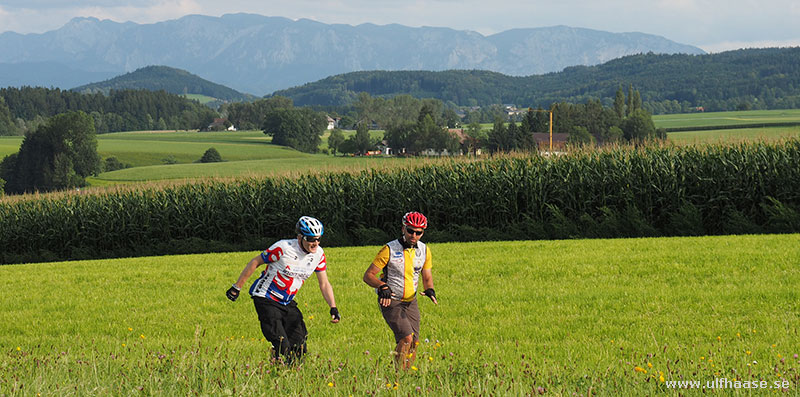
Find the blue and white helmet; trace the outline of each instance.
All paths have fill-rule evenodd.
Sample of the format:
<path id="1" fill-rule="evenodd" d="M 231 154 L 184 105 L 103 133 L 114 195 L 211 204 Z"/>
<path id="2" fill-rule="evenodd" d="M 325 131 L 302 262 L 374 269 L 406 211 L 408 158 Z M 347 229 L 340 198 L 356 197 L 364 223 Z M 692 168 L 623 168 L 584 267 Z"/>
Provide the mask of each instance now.
<path id="1" fill-rule="evenodd" d="M 324 230 L 323 225 L 318 219 L 308 216 L 302 216 L 298 221 L 296 225 L 296 233 L 300 235 L 314 237 L 319 237 L 323 235 Z"/>

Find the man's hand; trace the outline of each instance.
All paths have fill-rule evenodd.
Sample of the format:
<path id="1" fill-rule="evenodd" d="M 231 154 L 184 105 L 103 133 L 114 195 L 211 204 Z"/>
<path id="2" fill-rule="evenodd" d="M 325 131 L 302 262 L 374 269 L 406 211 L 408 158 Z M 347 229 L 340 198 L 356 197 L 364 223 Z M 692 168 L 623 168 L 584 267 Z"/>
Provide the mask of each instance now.
<path id="1" fill-rule="evenodd" d="M 331 307 L 330 310 L 330 314 L 332 317 L 331 322 L 334 323 L 338 323 L 341 319 L 340 313 L 336 307 Z"/>
<path id="2" fill-rule="evenodd" d="M 228 299 L 232 301 L 236 301 L 238 299 L 240 292 L 240 288 L 239 288 L 234 284 L 227 290 L 226 295 Z"/>
<path id="3" fill-rule="evenodd" d="M 431 299 L 434 304 L 438 304 L 435 294 L 435 292 L 433 288 L 427 288 L 423 293 L 423 295 L 427 296 Z"/>
<path id="4" fill-rule="evenodd" d="M 391 288 L 386 284 L 382 284 L 378 289 L 378 301 L 381 306 L 387 307 L 391 304 L 392 292 Z"/>

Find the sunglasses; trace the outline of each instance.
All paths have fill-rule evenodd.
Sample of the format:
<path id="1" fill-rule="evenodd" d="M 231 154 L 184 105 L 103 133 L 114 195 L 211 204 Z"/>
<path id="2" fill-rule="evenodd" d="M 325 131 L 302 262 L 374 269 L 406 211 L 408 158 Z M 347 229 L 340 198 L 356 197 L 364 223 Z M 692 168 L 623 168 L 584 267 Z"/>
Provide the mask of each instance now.
<path id="1" fill-rule="evenodd" d="M 308 236 L 303 236 L 303 239 L 308 242 L 318 242 L 320 241 L 320 237 Z"/>
<path id="2" fill-rule="evenodd" d="M 406 232 L 409 234 L 418 235 L 422 235 L 424 232 L 424 230 L 416 230 L 408 228 L 406 228 Z"/>

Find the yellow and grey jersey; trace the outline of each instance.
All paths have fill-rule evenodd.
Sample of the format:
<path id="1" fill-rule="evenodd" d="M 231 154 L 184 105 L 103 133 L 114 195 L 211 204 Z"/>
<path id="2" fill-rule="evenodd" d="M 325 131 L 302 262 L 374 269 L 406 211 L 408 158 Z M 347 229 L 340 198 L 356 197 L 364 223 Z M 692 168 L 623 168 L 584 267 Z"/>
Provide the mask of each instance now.
<path id="1" fill-rule="evenodd" d="M 424 269 L 430 269 L 432 265 L 430 251 L 424 243 L 418 242 L 416 247 L 405 248 L 399 239 L 387 243 L 379 252 L 371 264 L 383 270 L 379 278 L 391 288 L 393 300 L 411 301 L 415 298 L 420 272 Z"/>

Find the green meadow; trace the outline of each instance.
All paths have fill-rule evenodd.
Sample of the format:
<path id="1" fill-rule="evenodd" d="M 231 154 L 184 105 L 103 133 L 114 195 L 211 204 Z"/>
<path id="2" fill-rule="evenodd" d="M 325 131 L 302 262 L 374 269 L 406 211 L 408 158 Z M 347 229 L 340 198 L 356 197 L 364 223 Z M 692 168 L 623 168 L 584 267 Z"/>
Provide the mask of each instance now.
<path id="1" fill-rule="evenodd" d="M 23 139 L 23 137 L 19 136 L 0 136 L 0 161 L 6 156 L 18 152 Z"/>
<path id="2" fill-rule="evenodd" d="M 431 244 L 438 306 L 421 297 L 422 324 L 418 358 L 412 371 L 396 374 L 392 362 L 393 339 L 378 311 L 375 293 L 360 280 L 379 246 L 327 249 L 328 271 L 343 322 L 333 325 L 313 276 L 297 296 L 309 329 L 309 353 L 301 367 L 287 367 L 270 361 L 270 345 L 263 340 L 252 304 L 246 296 L 233 303 L 223 294 L 255 252 L 246 252 L 0 266 L 2 318 L 0 330 L 0 395 L 274 395 L 530 395 L 653 395 L 671 391 L 668 381 L 681 380 L 711 381 L 722 378 L 734 381 L 766 381 L 771 390 L 725 390 L 738 396 L 783 391 L 796 396 L 800 382 L 798 332 L 800 325 L 800 234 L 597 240 L 527 241 Z"/>
<path id="3" fill-rule="evenodd" d="M 800 137 L 800 126 L 793 127 L 766 127 L 734 129 L 707 130 L 703 131 L 690 131 L 672 132 L 667 134 L 668 141 L 678 144 L 717 144 L 760 141 L 774 141 L 789 138 Z"/>
<path id="4" fill-rule="evenodd" d="M 183 94 L 182 96 L 188 99 L 198 101 L 199 103 L 204 104 L 217 100 L 216 98 L 200 94 Z"/>
<path id="5" fill-rule="evenodd" d="M 327 155 L 308 155 L 295 152 L 298 156 L 293 157 L 213 163 L 199 164 L 180 164 L 138 167 L 103 173 L 97 177 L 88 179 L 92 185 L 99 185 L 105 182 L 114 183 L 151 181 L 155 180 L 209 178 L 219 178 L 265 176 L 277 176 L 296 175 L 312 173 L 319 171 L 331 172 L 340 171 L 357 171 L 373 169 L 386 169 L 412 165 L 420 162 L 413 159 L 399 158 L 364 157 L 335 157 Z"/>
<path id="6" fill-rule="evenodd" d="M 773 123 L 800 122 L 800 109 L 785 109 L 783 110 L 765 110 L 743 111 L 715 112 L 702 112 L 686 114 L 680 114 L 658 115 L 653 116 L 653 120 L 657 128 L 701 127 L 733 125 L 765 123 Z"/>

